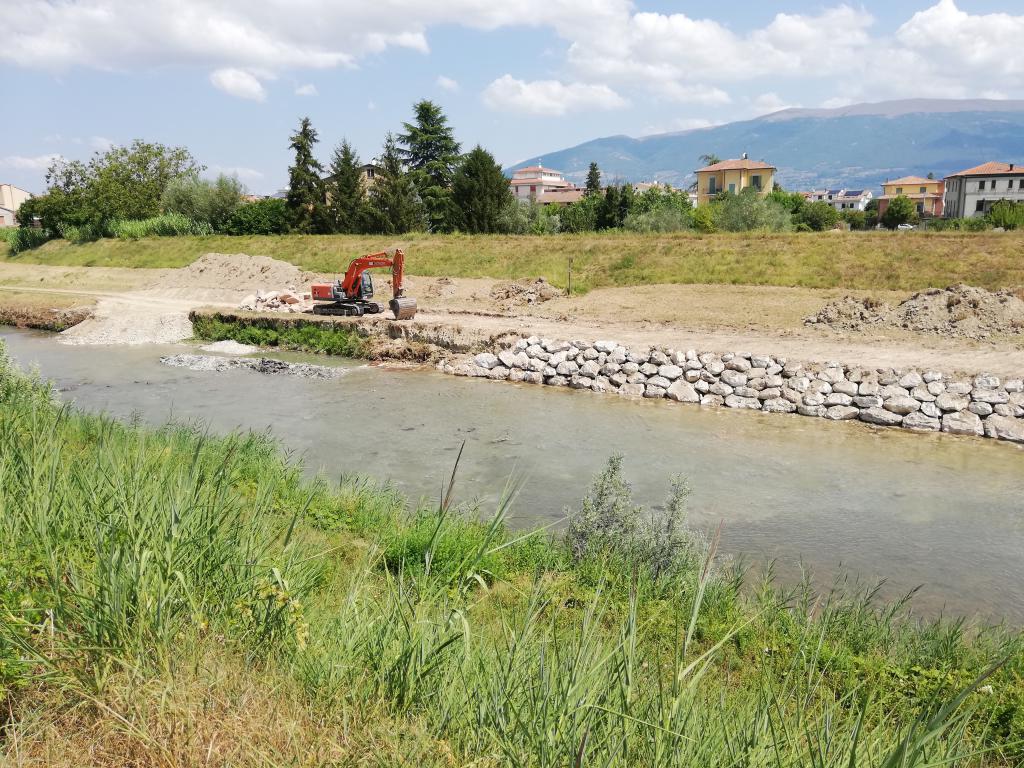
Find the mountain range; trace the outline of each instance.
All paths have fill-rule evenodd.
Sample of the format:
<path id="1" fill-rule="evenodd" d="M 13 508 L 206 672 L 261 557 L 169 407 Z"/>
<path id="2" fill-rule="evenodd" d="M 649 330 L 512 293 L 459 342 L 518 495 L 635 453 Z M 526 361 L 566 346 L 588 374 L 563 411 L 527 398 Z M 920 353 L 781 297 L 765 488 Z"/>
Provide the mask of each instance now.
<path id="1" fill-rule="evenodd" d="M 597 162 L 606 182 L 662 181 L 679 187 L 689 185 L 702 155 L 713 154 L 722 159 L 739 158 L 745 151 L 751 159 L 768 161 L 778 168 L 776 179 L 787 189 L 800 190 L 828 187 L 876 189 L 886 179 L 933 173 L 939 178 L 990 160 L 1024 161 L 1024 101 L 990 100 L 912 99 L 852 105 L 833 109 L 787 109 L 750 120 L 697 129 L 632 138 L 623 135 L 596 139 L 570 148 L 547 152 L 510 167 L 507 172 L 538 163 L 562 171 L 572 182 L 583 183 L 590 162 Z"/>

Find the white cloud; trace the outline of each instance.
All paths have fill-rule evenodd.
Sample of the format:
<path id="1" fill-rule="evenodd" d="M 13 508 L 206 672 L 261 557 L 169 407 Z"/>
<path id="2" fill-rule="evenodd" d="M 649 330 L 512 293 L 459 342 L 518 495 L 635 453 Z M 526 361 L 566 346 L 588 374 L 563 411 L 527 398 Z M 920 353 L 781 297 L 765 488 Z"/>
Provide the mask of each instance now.
<path id="1" fill-rule="evenodd" d="M 266 92 L 263 86 L 255 76 L 247 71 L 235 68 L 222 68 L 210 73 L 210 82 L 218 89 L 235 97 L 258 101 L 264 101 L 266 97 Z"/>
<path id="2" fill-rule="evenodd" d="M 514 78 L 508 73 L 488 84 L 483 94 L 484 103 L 492 109 L 519 112 L 530 114 L 559 116 L 570 112 L 590 109 L 605 110 L 626 107 L 627 101 L 607 86 L 581 83 L 565 83 L 555 80 L 540 80 L 528 82 Z"/>
<path id="3" fill-rule="evenodd" d="M 791 103 L 783 99 L 776 92 L 768 92 L 758 95 L 751 103 L 751 109 L 755 115 L 763 115 L 787 109 L 799 107 L 801 104 Z"/>
<path id="4" fill-rule="evenodd" d="M 20 170 L 43 171 L 47 170 L 53 162 L 62 156 L 55 153 L 35 156 L 25 156 L 13 155 L 0 158 L 0 166 Z"/>
<path id="5" fill-rule="evenodd" d="M 836 96 L 838 97 L 833 97 L 826 100 L 821 103 L 821 108 L 832 109 L 848 106 L 854 103 L 854 100 L 848 97 Z"/>
<path id="6" fill-rule="evenodd" d="M 296 88 L 295 94 L 301 96 L 318 96 L 318 91 L 315 85 L 311 83 L 307 83 Z"/>
<path id="7" fill-rule="evenodd" d="M 105 137 L 99 136 L 91 136 L 88 141 L 89 145 L 94 149 L 101 152 L 109 151 L 114 145 L 113 141 Z"/>
<path id="8" fill-rule="evenodd" d="M 246 167 L 226 166 L 215 165 L 208 169 L 210 175 L 214 176 L 219 175 L 234 176 L 241 180 L 248 180 L 252 181 L 262 179 L 265 175 L 258 170 Z"/>
<path id="9" fill-rule="evenodd" d="M 436 82 L 437 86 L 446 91 L 453 92 L 457 92 L 460 88 L 459 83 L 454 79 L 442 75 L 437 78 Z"/>

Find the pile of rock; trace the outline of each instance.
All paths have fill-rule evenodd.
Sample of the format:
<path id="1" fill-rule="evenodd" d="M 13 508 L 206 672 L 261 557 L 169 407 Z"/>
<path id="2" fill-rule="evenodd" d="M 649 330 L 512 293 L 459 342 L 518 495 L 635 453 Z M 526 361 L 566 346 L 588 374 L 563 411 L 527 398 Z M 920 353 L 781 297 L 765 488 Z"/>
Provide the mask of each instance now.
<path id="1" fill-rule="evenodd" d="M 450 374 L 558 386 L 712 406 L 797 414 L 837 421 L 855 419 L 881 426 L 899 426 L 912 430 L 986 436 L 1024 443 L 1024 380 L 1001 381 L 998 377 L 982 374 L 972 378 L 952 377 L 937 371 L 924 372 L 850 367 L 838 362 L 805 364 L 777 357 L 740 352 L 720 354 L 676 351 L 668 348 L 631 349 L 611 341 L 555 341 L 531 336 L 496 354 L 482 353 L 467 362 L 441 362 L 440 369 Z"/>
<path id="2" fill-rule="evenodd" d="M 243 298 L 238 307 L 242 310 L 264 312 L 308 312 L 312 310 L 313 304 L 310 293 L 300 293 L 292 288 L 281 290 L 274 290 L 266 292 L 259 291 Z"/>

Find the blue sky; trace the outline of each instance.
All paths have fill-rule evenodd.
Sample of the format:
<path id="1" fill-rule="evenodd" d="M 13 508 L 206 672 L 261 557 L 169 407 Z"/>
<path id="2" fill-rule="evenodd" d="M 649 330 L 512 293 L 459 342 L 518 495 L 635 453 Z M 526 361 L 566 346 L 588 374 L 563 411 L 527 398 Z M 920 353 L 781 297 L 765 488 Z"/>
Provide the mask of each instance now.
<path id="1" fill-rule="evenodd" d="M 955 0 L 734 2 L 614 0 L 374 0 L 0 0 L 0 57 L 5 73 L 5 115 L 0 132 L 0 180 L 42 192 L 45 169 L 54 155 L 86 159 L 94 150 L 140 138 L 188 146 L 210 172 L 235 173 L 253 192 L 270 193 L 285 184 L 289 159 L 288 136 L 303 115 L 310 116 L 321 137 L 320 156 L 326 161 L 334 144 L 346 136 L 367 161 L 378 152 L 386 131 L 398 130 L 418 98 L 441 102 L 465 147 L 481 143 L 504 164 L 611 134 L 642 135 L 746 119 L 790 106 L 819 107 L 905 97 L 1024 98 L 1024 4 L 1018 0 Z"/>

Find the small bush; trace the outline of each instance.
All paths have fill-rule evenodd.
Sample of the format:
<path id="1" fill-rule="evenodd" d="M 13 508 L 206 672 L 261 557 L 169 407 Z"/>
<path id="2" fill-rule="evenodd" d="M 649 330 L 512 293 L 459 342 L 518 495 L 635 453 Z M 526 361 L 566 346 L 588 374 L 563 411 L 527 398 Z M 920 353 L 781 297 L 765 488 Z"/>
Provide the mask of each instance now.
<path id="1" fill-rule="evenodd" d="M 566 543 L 575 561 L 580 562 L 596 558 L 622 561 L 645 570 L 654 579 L 691 567 L 703 558 L 706 548 L 701 536 L 686 526 L 686 503 L 690 490 L 685 481 L 679 476 L 672 478 L 669 496 L 662 511 L 649 511 L 633 503 L 631 488 L 622 475 L 622 455 L 615 455 L 610 458 L 604 471 L 596 477 L 590 490 L 577 511 L 567 511 L 569 523 L 566 533 Z"/>
<path id="2" fill-rule="evenodd" d="M 241 203 L 245 188 L 238 179 L 221 174 L 215 181 L 211 181 L 194 177 L 185 177 L 172 180 L 165 190 L 161 199 L 161 205 L 165 213 L 176 213 L 198 222 L 206 222 L 216 231 L 223 231 L 234 212 Z"/>
<path id="3" fill-rule="evenodd" d="M 999 200 L 992 207 L 986 216 L 986 221 L 994 227 L 1000 227 L 1006 230 L 1015 230 L 1019 228 L 1024 228 L 1024 203 L 1014 202 L 1006 200 Z"/>
<path id="4" fill-rule="evenodd" d="M 274 235 L 287 233 L 289 229 L 287 205 L 283 199 L 269 198 L 250 203 L 245 203 L 237 207 L 224 226 L 225 234 L 240 236 L 245 235 Z"/>
<path id="5" fill-rule="evenodd" d="M 53 238 L 49 230 L 30 227 L 8 228 L 4 233 L 5 239 L 7 240 L 11 255 L 16 255 L 22 252 L 36 248 Z"/>
<path id="6" fill-rule="evenodd" d="M 626 230 L 643 233 L 658 232 L 676 232 L 688 230 L 693 226 L 692 212 L 673 208 L 658 208 L 648 212 L 636 214 L 629 214 L 626 218 L 623 225 Z"/>

